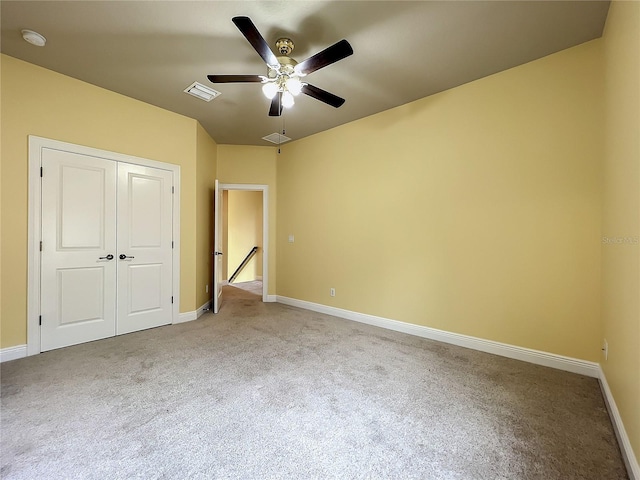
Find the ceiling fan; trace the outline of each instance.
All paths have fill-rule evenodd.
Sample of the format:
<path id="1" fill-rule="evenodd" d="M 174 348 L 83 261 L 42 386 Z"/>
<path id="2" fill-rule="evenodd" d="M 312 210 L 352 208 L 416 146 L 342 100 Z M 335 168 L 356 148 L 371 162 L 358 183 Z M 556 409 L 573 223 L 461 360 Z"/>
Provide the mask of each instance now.
<path id="1" fill-rule="evenodd" d="M 281 38 L 277 40 L 275 45 L 280 55 L 276 56 L 272 51 L 253 23 L 248 17 L 240 16 L 231 19 L 234 23 L 267 65 L 267 75 L 207 75 L 208 79 L 213 83 L 263 83 L 262 91 L 271 101 L 269 116 L 281 116 L 283 107 L 290 108 L 294 103 L 294 96 L 302 93 L 337 108 L 344 103 L 345 99 L 303 81 L 305 76 L 317 70 L 327 66 L 353 54 L 353 49 L 346 40 L 342 40 L 316 54 L 300 63 L 289 56 L 294 48 L 294 44 L 289 38 Z"/>

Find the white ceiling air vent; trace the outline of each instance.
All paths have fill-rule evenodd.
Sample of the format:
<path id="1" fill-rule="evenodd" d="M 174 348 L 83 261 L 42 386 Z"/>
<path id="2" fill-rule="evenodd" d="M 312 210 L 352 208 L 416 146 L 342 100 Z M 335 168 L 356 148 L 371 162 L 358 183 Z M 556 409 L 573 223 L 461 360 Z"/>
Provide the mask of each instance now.
<path id="1" fill-rule="evenodd" d="M 286 142 L 291 140 L 292 139 L 282 134 L 274 132 L 275 133 L 273 133 L 261 138 L 272 143 L 279 145 Z"/>
<path id="2" fill-rule="evenodd" d="M 201 84 L 197 82 L 195 82 L 183 91 L 206 102 L 210 101 L 222 93 L 213 89 Z"/>

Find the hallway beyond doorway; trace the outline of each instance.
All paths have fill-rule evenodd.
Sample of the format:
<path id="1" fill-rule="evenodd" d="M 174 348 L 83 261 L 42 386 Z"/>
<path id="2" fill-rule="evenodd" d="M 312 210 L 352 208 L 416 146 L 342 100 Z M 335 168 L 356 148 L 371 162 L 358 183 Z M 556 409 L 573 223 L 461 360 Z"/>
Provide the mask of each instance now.
<path id="1" fill-rule="evenodd" d="M 262 280 L 256 280 L 252 281 L 242 282 L 238 282 L 231 284 L 229 284 L 224 287 L 225 289 L 230 288 L 236 288 L 244 291 L 261 297 L 263 290 L 263 284 Z"/>

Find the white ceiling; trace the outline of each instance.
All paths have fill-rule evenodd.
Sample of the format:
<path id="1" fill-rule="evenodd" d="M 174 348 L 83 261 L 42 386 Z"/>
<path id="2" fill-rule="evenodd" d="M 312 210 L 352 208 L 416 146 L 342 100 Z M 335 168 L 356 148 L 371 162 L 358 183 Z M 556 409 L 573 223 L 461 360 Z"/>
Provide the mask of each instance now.
<path id="1" fill-rule="evenodd" d="M 454 87 L 601 36 L 610 2 L 594 1 L 260 1 L 1 1 L 1 52 L 44 67 L 196 119 L 219 144 L 270 145 L 260 137 L 282 130 L 284 119 L 287 136 L 297 139 Z M 345 37 L 354 48 L 354 55 L 309 75 L 305 80 L 346 99 L 346 103 L 337 110 L 305 95 L 297 97 L 295 106 L 280 118 L 267 116 L 270 102 L 261 93 L 260 84 L 210 84 L 206 74 L 266 74 L 265 64 L 230 20 L 235 16 L 249 16 L 272 48 L 276 39 L 286 35 L 296 43 L 292 57 L 301 61 Z M 223 93 L 208 104 L 182 92 L 195 80 Z M 48 38 L 45 48 L 34 47 L 21 39 L 20 29 L 33 29 Z"/>

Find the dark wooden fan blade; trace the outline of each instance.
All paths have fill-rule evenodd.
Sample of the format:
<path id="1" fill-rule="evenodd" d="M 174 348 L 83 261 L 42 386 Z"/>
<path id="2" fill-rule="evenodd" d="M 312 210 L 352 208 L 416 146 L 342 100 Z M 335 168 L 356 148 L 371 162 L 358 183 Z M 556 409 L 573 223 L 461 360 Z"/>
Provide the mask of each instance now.
<path id="1" fill-rule="evenodd" d="M 232 19 L 233 22 L 261 57 L 267 65 L 274 67 L 278 67 L 279 63 L 276 57 L 273 53 L 265 40 L 259 32 L 253 23 L 248 17 L 243 16 L 239 16 Z"/>
<path id="2" fill-rule="evenodd" d="M 277 93 L 273 98 L 271 104 L 271 106 L 269 112 L 269 116 L 280 116 L 282 112 L 283 108 L 282 101 L 282 92 L 277 92 Z"/>
<path id="3" fill-rule="evenodd" d="M 207 75 L 207 78 L 213 83 L 246 83 L 253 82 L 258 83 L 262 82 L 262 77 L 257 75 Z"/>
<path id="4" fill-rule="evenodd" d="M 341 40 L 335 44 L 316 54 L 300 63 L 295 67 L 295 71 L 304 74 L 308 74 L 338 61 L 353 54 L 353 50 L 347 40 Z"/>
<path id="5" fill-rule="evenodd" d="M 318 100 L 323 102 L 336 108 L 340 107 L 346 101 L 344 99 L 324 90 L 309 84 L 305 84 L 300 92 L 303 93 Z"/>

